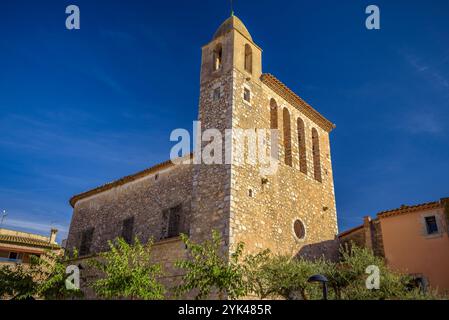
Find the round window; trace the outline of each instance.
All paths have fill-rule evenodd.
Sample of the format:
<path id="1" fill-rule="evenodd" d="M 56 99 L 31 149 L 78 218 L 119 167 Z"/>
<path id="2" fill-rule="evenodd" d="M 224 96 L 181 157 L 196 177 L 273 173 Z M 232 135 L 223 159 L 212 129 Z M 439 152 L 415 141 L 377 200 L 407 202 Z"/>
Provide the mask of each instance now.
<path id="1" fill-rule="evenodd" d="M 304 239 L 305 235 L 305 228 L 303 222 L 298 219 L 294 221 L 293 229 L 294 229 L 295 236 L 299 239 Z"/>

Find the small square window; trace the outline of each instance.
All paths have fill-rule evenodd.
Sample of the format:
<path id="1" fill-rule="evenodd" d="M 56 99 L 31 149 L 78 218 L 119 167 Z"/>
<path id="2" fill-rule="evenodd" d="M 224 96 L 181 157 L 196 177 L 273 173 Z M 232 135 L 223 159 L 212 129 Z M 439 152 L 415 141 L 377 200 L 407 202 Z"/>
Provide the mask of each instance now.
<path id="1" fill-rule="evenodd" d="M 15 260 L 18 259 L 18 253 L 16 252 L 10 252 L 9 257 L 9 259 Z"/>
<path id="2" fill-rule="evenodd" d="M 438 227 L 437 223 L 436 218 L 435 216 L 428 216 L 430 217 L 425 217 L 425 219 L 427 234 L 430 235 L 437 234 L 438 232 Z"/>
<path id="3" fill-rule="evenodd" d="M 214 89 L 213 94 L 213 99 L 214 101 L 218 101 L 219 100 L 221 95 L 220 88 L 221 87 L 218 87 Z"/>
<path id="4" fill-rule="evenodd" d="M 251 93 L 249 89 L 248 88 L 244 88 L 244 100 L 248 102 L 251 102 Z"/>

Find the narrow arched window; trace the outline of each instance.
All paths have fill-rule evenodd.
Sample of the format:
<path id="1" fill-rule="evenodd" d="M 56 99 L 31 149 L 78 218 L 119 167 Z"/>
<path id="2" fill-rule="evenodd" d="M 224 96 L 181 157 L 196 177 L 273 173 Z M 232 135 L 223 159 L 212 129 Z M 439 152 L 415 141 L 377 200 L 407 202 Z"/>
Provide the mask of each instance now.
<path id="1" fill-rule="evenodd" d="M 279 149 L 278 140 L 279 142 L 278 135 L 278 107 L 276 102 L 273 98 L 270 101 L 270 129 L 272 129 L 271 134 L 271 154 L 272 158 L 277 159 L 279 159 Z"/>
<path id="2" fill-rule="evenodd" d="M 252 73 L 252 50 L 250 45 L 248 44 L 246 44 L 245 47 L 245 54 L 244 67 L 247 72 Z"/>
<path id="3" fill-rule="evenodd" d="M 276 101 L 273 99 L 271 99 L 270 104 L 270 128 L 273 129 L 278 129 L 278 109 Z"/>
<path id="4" fill-rule="evenodd" d="M 222 68 L 222 48 L 221 44 L 217 44 L 213 52 L 213 70 L 216 71 Z"/>
<path id="5" fill-rule="evenodd" d="M 300 167 L 300 171 L 305 174 L 307 174 L 307 165 L 306 148 L 306 144 L 305 129 L 303 120 L 299 117 L 297 120 L 297 125 L 298 145 L 299 161 Z"/>
<path id="6" fill-rule="evenodd" d="M 314 177 L 317 181 L 322 182 L 321 168 L 320 155 L 320 151 L 319 138 L 317 130 L 314 127 L 312 130 L 312 143 L 313 157 L 314 173 Z"/>
<path id="7" fill-rule="evenodd" d="M 284 143 L 285 161 L 285 165 L 292 166 L 292 160 L 291 139 L 291 131 L 290 118 L 290 114 L 287 108 L 283 108 L 283 123 Z"/>

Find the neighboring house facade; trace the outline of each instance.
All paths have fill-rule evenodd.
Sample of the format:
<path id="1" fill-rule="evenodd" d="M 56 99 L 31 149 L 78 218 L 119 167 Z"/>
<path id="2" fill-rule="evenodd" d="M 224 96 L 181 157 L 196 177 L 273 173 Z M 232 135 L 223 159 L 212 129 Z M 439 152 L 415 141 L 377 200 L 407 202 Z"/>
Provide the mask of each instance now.
<path id="1" fill-rule="evenodd" d="M 262 73 L 262 50 L 257 45 L 242 22 L 232 15 L 219 28 L 211 41 L 202 48 L 200 84 L 199 119 L 202 131 L 215 128 L 224 138 L 227 129 L 279 129 L 279 141 L 272 139 L 272 150 L 279 159 L 279 165 L 275 174 L 262 174 L 261 163 L 250 164 L 234 156 L 229 164 L 194 164 L 191 159 L 198 160 L 197 154 L 186 156 L 183 163 L 167 161 L 138 173 L 75 196 L 69 201 L 74 209 L 66 249 L 78 248 L 80 257 L 85 257 L 108 249 L 108 241 L 120 236 L 131 242 L 136 235 L 143 243 L 153 238 L 156 242 L 154 248 L 155 259 L 163 262 L 169 274 L 167 283 L 177 274 L 172 267 L 174 261 L 185 256 L 185 247 L 179 237 L 180 233 L 187 233 L 194 242 L 210 238 L 212 229 L 218 230 L 222 235 L 224 252 L 230 252 L 236 243 L 244 241 L 248 253 L 268 248 L 277 253 L 313 255 L 334 254 L 336 249 L 337 222 L 329 134 L 335 126 L 272 75 Z M 231 135 L 233 147 L 237 138 L 233 131 Z M 204 144 L 201 151 L 207 152 Z"/>
<path id="2" fill-rule="evenodd" d="M 30 260 L 33 255 L 38 257 L 48 250 L 61 250 L 60 246 L 56 243 L 57 230 L 52 228 L 48 237 L 36 234 L 5 229 L 0 229 L 0 266 L 3 265 L 30 264 Z"/>
<path id="3" fill-rule="evenodd" d="M 376 219 L 365 217 L 363 225 L 339 234 L 340 241 L 344 244 L 352 241 L 358 245 L 372 248 L 376 254 L 385 258 L 387 265 L 394 270 L 410 274 L 423 279 L 432 287 L 449 293 L 449 198 L 444 198 L 438 201 L 411 206 L 405 206 L 395 209 L 378 213 Z"/>

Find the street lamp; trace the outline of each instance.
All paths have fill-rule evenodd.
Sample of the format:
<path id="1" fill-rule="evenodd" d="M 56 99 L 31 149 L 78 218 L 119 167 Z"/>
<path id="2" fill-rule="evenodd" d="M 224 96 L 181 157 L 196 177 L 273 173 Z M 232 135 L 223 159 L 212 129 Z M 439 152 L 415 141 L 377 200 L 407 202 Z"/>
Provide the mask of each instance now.
<path id="1" fill-rule="evenodd" d="M 325 276 L 318 274 L 310 277 L 308 280 L 309 283 L 316 282 L 318 282 L 322 284 L 323 292 L 323 300 L 327 300 L 328 294 L 327 284 L 328 280 Z"/>

